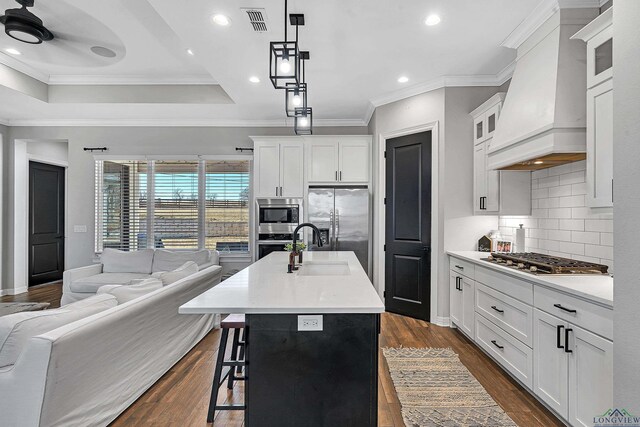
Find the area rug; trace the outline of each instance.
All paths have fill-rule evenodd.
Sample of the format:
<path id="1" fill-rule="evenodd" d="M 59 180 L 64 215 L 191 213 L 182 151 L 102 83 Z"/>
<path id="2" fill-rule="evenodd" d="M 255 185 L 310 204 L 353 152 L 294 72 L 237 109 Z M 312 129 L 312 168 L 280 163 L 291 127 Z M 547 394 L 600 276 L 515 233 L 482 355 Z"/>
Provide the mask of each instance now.
<path id="1" fill-rule="evenodd" d="M 383 348 L 383 353 L 387 361 L 396 392 L 401 404 L 403 418 L 407 427 L 426 427 L 517 426 L 490 396 L 482 386 L 460 361 L 457 354 L 450 349 L 440 348 Z"/>

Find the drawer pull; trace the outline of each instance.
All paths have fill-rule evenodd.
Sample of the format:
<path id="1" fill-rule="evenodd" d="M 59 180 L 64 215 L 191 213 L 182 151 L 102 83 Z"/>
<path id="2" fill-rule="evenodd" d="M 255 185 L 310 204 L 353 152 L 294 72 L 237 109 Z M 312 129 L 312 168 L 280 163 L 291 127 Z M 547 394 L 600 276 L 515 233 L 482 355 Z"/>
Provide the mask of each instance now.
<path id="1" fill-rule="evenodd" d="M 498 309 L 495 305 L 490 307 L 492 308 L 492 309 L 501 314 L 505 313 L 504 312 L 504 310 Z"/>
<path id="2" fill-rule="evenodd" d="M 573 309 L 571 309 L 564 307 L 560 304 L 554 304 L 554 308 L 555 307 L 569 313 L 577 313 L 577 310 Z"/>
<path id="3" fill-rule="evenodd" d="M 557 325 L 557 347 L 558 349 L 562 349 L 566 348 L 561 344 L 561 332 L 565 327 L 562 325 Z"/>
<path id="4" fill-rule="evenodd" d="M 501 350 L 504 349 L 504 346 L 499 345 L 496 340 L 492 340 L 491 343 L 496 347 Z"/>
<path id="5" fill-rule="evenodd" d="M 565 343 L 564 350 L 565 348 L 565 353 L 573 353 L 573 351 L 569 349 L 569 332 L 570 332 L 574 331 L 570 328 L 566 328 L 568 329 L 565 329 Z"/>
<path id="6" fill-rule="evenodd" d="M 455 266 L 457 269 L 462 270 L 464 271 L 464 267 L 463 267 L 459 265 L 455 265 Z"/>

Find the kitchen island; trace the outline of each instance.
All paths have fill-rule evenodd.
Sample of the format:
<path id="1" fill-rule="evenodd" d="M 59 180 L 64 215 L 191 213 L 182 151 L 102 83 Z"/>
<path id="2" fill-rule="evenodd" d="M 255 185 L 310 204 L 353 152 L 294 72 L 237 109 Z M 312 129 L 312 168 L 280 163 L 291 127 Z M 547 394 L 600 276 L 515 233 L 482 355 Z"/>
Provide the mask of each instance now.
<path id="1" fill-rule="evenodd" d="M 180 307 L 180 314 L 242 313 L 246 315 L 245 389 L 246 403 L 245 426 L 377 426 L 377 383 L 379 316 L 384 310 L 384 305 L 353 252 L 305 252 L 303 265 L 295 273 L 287 273 L 288 252 L 274 252 Z"/>

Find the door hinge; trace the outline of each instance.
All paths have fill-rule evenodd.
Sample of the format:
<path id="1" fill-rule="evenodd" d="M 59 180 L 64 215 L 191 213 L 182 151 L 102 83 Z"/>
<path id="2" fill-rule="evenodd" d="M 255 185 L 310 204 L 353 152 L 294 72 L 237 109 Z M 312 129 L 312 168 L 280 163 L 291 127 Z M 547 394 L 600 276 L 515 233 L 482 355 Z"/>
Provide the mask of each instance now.
<path id="1" fill-rule="evenodd" d="M 385 206 L 387 202 L 387 198 L 385 196 L 384 201 Z"/>
<path id="2" fill-rule="evenodd" d="M 383 297 L 387 298 L 386 297 L 386 291 L 383 291 Z"/>
<path id="3" fill-rule="evenodd" d="M 384 151 L 384 158 L 387 158 L 387 153 L 388 152 Z"/>
<path id="4" fill-rule="evenodd" d="M 383 251 L 386 251 L 386 245 L 387 244 L 383 245 Z"/>

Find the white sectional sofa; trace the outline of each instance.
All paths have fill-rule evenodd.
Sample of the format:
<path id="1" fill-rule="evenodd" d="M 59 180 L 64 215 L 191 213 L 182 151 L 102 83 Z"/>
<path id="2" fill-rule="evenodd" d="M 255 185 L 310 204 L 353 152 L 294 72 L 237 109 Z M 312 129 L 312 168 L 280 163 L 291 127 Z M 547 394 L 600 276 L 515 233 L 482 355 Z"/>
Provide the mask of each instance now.
<path id="1" fill-rule="evenodd" d="M 219 263 L 219 255 L 217 251 L 202 250 L 191 252 L 147 249 L 138 251 L 126 252 L 110 249 L 105 249 L 101 257 L 101 263 L 65 271 L 63 275 L 63 294 L 61 304 L 65 305 L 95 295 L 100 286 L 111 285 L 127 285 L 133 280 L 148 278 L 151 275 L 174 270 L 188 261 L 193 261 L 202 270 Z"/>
<path id="2" fill-rule="evenodd" d="M 176 363 L 216 325 L 214 315 L 178 315 L 178 307 L 221 281 L 221 266 L 209 266 L 194 274 L 135 299 L 29 339 L 14 364 L 0 369 L 0 423 L 3 427 L 70 426 L 106 426 L 128 407 Z M 93 273 L 101 266 L 91 267 Z"/>

